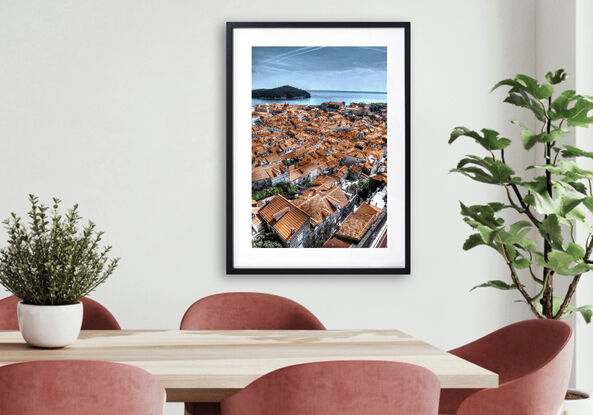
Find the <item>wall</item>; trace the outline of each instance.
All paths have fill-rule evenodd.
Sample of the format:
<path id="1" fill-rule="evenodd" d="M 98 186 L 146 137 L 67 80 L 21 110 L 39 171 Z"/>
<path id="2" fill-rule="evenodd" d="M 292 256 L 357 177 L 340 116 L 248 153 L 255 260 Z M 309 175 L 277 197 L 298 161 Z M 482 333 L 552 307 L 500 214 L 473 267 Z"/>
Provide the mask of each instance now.
<path id="1" fill-rule="evenodd" d="M 448 172 L 463 155 L 478 149 L 467 141 L 451 147 L 447 144 L 449 131 L 458 124 L 475 128 L 492 127 L 507 135 L 517 132 L 506 120 L 525 118 L 525 114 L 500 103 L 503 91 L 487 94 L 492 84 L 517 72 L 534 73 L 534 0 L 375 1 L 362 3 L 355 1 L 175 1 L 4 1 L 0 3 L 0 214 L 3 218 L 11 211 L 26 213 L 26 193 L 36 193 L 45 200 L 58 195 L 67 207 L 78 201 L 83 216 L 94 219 L 123 261 L 114 276 L 92 296 L 111 309 L 124 328 L 176 328 L 185 309 L 196 299 L 215 292 L 246 290 L 271 292 L 293 298 L 310 308 L 329 328 L 398 328 L 444 348 L 456 346 L 508 323 L 530 316 L 513 294 L 484 289 L 469 293 L 470 287 L 489 279 L 507 278 L 502 260 L 485 248 L 465 253 L 460 248 L 470 229 L 459 218 L 458 200 L 473 204 L 503 196 L 494 188 L 478 185 Z M 225 276 L 225 155 L 225 22 L 246 20 L 298 20 L 412 21 L 412 276 Z M 519 151 L 510 161 L 523 164 L 523 153 Z"/>
<path id="2" fill-rule="evenodd" d="M 576 89 L 579 94 L 593 95 L 593 59 L 591 53 L 593 46 L 593 29 L 590 24 L 590 18 L 593 14 L 593 2 L 586 0 L 539 0 L 536 4 L 535 20 L 536 24 L 536 74 L 542 79 L 547 71 L 563 68 L 569 73 L 569 79 L 562 84 L 562 88 Z M 593 331 L 580 316 L 571 316 L 568 320 L 575 329 L 575 362 L 571 382 L 572 386 L 589 391 L 593 390 L 593 378 L 590 371 L 593 361 L 590 351 L 593 344 Z M 571 303 L 578 306 L 593 304 L 593 283 L 588 274 L 581 278 L 577 292 Z M 587 151 L 593 151 L 593 129 L 578 128 L 565 137 L 567 141 Z M 585 159 L 577 160 L 583 169 L 593 170 L 593 161 Z M 589 232 L 581 226 L 577 231 L 577 240 L 585 241 Z M 557 289 L 561 292 L 568 287 L 570 279 L 558 279 Z M 593 219 L 589 214 L 589 220 Z"/>
<path id="3" fill-rule="evenodd" d="M 580 94 L 593 95 L 593 57 L 591 53 L 593 49 L 593 28 L 590 23 L 590 18 L 593 14 L 593 2 L 586 0 L 576 0 L 574 33 L 575 37 L 575 57 L 576 89 Z M 575 368 L 575 386 L 588 392 L 593 391 L 593 377 L 590 370 L 593 365 L 593 357 L 591 353 L 593 346 L 593 328 L 579 318 L 576 323 L 575 359 L 576 363 Z M 590 274 L 581 279 L 574 301 L 577 305 L 593 304 L 593 281 Z M 588 151 L 593 151 L 593 128 L 579 130 L 576 135 L 576 145 Z M 582 160 L 585 169 L 593 170 L 593 160 Z M 582 239 L 585 231 L 581 229 Z"/>

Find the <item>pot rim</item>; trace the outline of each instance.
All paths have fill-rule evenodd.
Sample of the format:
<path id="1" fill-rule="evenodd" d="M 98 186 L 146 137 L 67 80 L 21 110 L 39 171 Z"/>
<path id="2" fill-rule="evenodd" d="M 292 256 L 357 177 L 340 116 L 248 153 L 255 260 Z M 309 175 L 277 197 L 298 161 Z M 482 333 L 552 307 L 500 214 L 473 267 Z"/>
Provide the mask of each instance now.
<path id="1" fill-rule="evenodd" d="M 21 300 L 17 303 L 19 304 L 27 306 L 38 307 L 60 307 L 75 306 L 83 303 L 80 300 L 75 303 L 69 304 L 31 304 L 27 303 L 23 300 Z"/>
<path id="2" fill-rule="evenodd" d="M 589 399 L 591 398 L 591 395 L 587 392 L 584 391 L 584 390 L 572 388 L 568 388 L 567 391 L 568 392 L 583 396 L 582 400 Z M 572 400 L 567 400 L 570 401 L 574 401 Z"/>

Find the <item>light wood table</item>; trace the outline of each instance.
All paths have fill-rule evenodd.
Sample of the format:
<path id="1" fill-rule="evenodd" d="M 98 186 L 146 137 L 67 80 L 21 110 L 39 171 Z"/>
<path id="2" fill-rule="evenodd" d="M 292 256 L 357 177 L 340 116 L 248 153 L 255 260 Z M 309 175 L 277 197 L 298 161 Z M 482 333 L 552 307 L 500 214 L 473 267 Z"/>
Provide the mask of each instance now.
<path id="1" fill-rule="evenodd" d="M 217 402 L 241 389 L 255 379 L 275 369 L 294 364 L 319 361 L 361 359 L 407 362 L 428 368 L 437 375 L 443 388 L 476 388 L 497 387 L 498 375 L 401 332 L 393 330 L 259 331 L 133 331 L 125 330 L 120 331 L 82 331 L 78 340 L 72 345 L 63 349 L 38 349 L 26 345 L 18 331 L 0 331 L 0 366 L 23 361 L 61 359 L 85 359 L 121 362 L 140 367 L 158 377 L 167 391 L 167 401 Z"/>

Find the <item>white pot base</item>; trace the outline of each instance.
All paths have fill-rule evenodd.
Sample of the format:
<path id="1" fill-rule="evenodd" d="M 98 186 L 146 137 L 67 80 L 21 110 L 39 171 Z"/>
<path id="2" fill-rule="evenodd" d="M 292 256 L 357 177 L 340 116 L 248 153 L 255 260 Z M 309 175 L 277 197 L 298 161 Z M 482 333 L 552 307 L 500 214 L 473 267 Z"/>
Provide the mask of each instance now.
<path id="1" fill-rule="evenodd" d="M 81 329 L 83 314 L 83 306 L 81 302 L 69 305 L 34 305 L 26 304 L 21 301 L 17 307 L 17 313 L 20 331 L 25 341 L 31 345 L 44 348 L 57 348 L 64 347 L 74 342 L 77 338 Z"/>
<path id="2" fill-rule="evenodd" d="M 568 392 L 572 392 L 578 394 L 588 396 L 584 399 L 570 400 L 564 400 L 563 405 L 558 414 L 559 415 L 589 415 L 593 414 L 593 400 L 588 393 L 579 390 L 569 389 Z"/>

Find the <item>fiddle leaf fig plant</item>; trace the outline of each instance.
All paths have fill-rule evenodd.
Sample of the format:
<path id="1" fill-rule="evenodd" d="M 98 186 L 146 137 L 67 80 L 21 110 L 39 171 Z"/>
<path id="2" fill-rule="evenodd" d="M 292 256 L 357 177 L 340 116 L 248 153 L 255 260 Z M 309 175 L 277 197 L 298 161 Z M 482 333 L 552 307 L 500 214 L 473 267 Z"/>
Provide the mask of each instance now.
<path id="1" fill-rule="evenodd" d="M 592 306 L 576 307 L 570 303 L 582 275 L 593 269 L 593 224 L 587 221 L 586 211 L 593 212 L 593 171 L 584 170 L 577 161 L 584 158 L 593 159 L 593 153 L 568 144 L 565 137 L 573 127 L 587 127 L 593 123 L 593 97 L 580 95 L 570 88 L 559 92 L 558 87 L 568 77 L 563 69 L 546 74 L 546 82 L 540 84 L 536 79 L 522 74 L 498 82 L 492 89 L 504 88 L 508 91 L 504 102 L 526 109 L 536 118 L 537 127 L 533 130 L 519 120 L 510 121 L 518 128 L 522 146 L 527 151 L 541 154 L 541 163 L 523 167 L 522 172 L 506 161 L 505 153 L 512 140 L 501 136 L 497 131 L 485 128 L 477 132 L 464 127 L 457 127 L 450 133 L 449 144 L 462 137 L 472 139 L 484 150 L 484 155 L 469 155 L 460 160 L 452 172 L 460 173 L 475 181 L 501 187 L 507 196 L 505 202 L 492 202 L 470 206 L 460 203 L 463 220 L 475 231 L 463 244 L 464 251 L 483 245 L 491 248 L 504 258 L 511 280 L 492 280 L 474 287 L 490 287 L 503 290 L 517 290 L 537 317 L 557 319 L 578 311 L 589 324 L 593 313 Z M 560 278 L 569 279 L 569 288 L 560 294 L 555 291 L 554 280 Z M 584 240 L 576 240 L 576 225 L 588 230 Z M 506 215 L 508 211 L 519 212 L 520 220 L 509 220 L 517 215 Z M 535 238 L 537 234 L 543 241 L 543 247 L 538 247 Z M 535 283 L 527 284 L 528 279 Z"/>
<path id="2" fill-rule="evenodd" d="M 79 227 L 80 218 L 77 204 L 62 215 L 59 210 L 60 200 L 53 197 L 52 209 L 40 203 L 36 196 L 29 195 L 31 208 L 28 214 L 30 223 L 26 224 L 14 213 L 3 222 L 8 233 L 8 245 L 0 250 L 0 282 L 5 288 L 28 304 L 41 305 L 62 305 L 73 304 L 92 291 L 112 274 L 119 262 L 119 258 L 109 258 L 110 246 L 101 248 L 99 244 L 102 238 L 103 232 L 98 232 L 94 223 L 90 222 L 85 226 Z"/>

